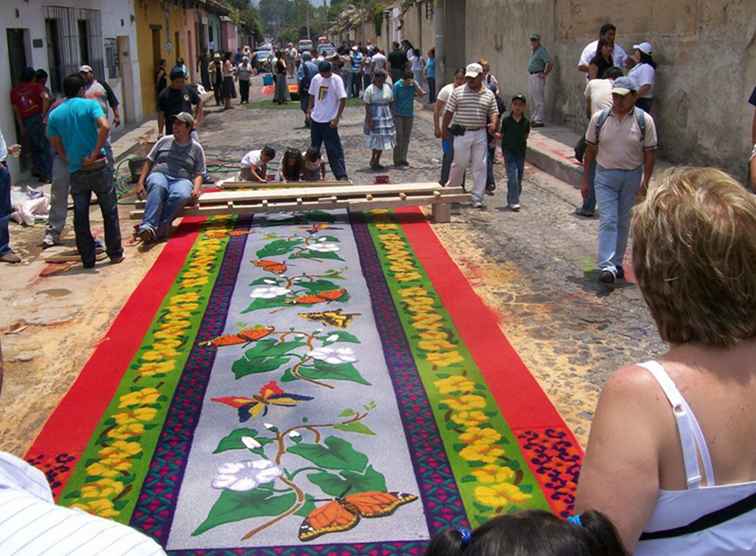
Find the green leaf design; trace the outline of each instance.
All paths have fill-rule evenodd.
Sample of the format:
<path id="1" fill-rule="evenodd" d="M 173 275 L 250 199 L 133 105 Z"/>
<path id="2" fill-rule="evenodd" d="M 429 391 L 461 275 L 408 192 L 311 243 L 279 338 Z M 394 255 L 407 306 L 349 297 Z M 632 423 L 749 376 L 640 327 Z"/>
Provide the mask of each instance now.
<path id="1" fill-rule="evenodd" d="M 305 494 L 305 500 L 303 505 L 294 515 L 301 517 L 307 517 L 312 511 L 316 509 L 315 498 L 310 494 Z"/>
<path id="2" fill-rule="evenodd" d="M 243 314 L 259 310 L 282 307 L 288 306 L 286 294 L 272 298 L 255 298 L 253 302 L 248 307 L 241 312 Z"/>
<path id="3" fill-rule="evenodd" d="M 322 280 L 318 279 L 320 280 L 308 281 L 303 280 L 297 282 L 296 285 L 307 290 L 310 294 L 315 294 L 319 293 L 323 291 L 328 291 L 340 289 L 340 286 L 330 281 L 326 280 Z"/>
<path id="4" fill-rule="evenodd" d="M 323 345 L 329 345 L 336 342 L 341 342 L 354 343 L 358 344 L 362 342 L 354 335 L 346 331 L 332 331 L 320 335 L 320 338 L 323 338 Z M 335 335 L 337 338 L 329 341 L 329 338 Z"/>
<path id="5" fill-rule="evenodd" d="M 341 424 L 334 426 L 334 428 L 341 431 L 350 432 L 366 435 L 375 435 L 375 433 L 367 426 L 360 422 L 354 422 L 352 423 Z"/>
<path id="6" fill-rule="evenodd" d="M 370 385 L 370 382 L 363 378 L 362 376 L 352 363 L 332 364 L 323 361 L 317 360 L 312 364 L 299 368 L 301 375 L 306 378 L 318 380 L 330 379 L 331 380 L 340 380 L 354 382 L 365 385 Z"/>
<path id="7" fill-rule="evenodd" d="M 268 372 L 278 369 L 282 365 L 288 362 L 291 356 L 290 352 L 307 344 L 299 340 L 295 340 L 282 342 L 270 338 L 259 341 L 250 349 L 245 352 L 242 358 L 234 362 L 232 366 L 232 370 L 237 379 L 250 374 L 256 374 Z"/>
<path id="8" fill-rule="evenodd" d="M 270 286 L 279 285 L 282 281 L 276 276 L 263 276 L 253 281 L 248 285 L 253 286 Z M 269 283 L 273 281 L 273 284 Z"/>
<path id="9" fill-rule="evenodd" d="M 329 213 L 322 211 L 311 211 L 304 214 L 304 216 L 308 221 L 313 222 L 334 222 L 336 218 L 335 216 Z"/>
<path id="10" fill-rule="evenodd" d="M 289 253 L 304 241 L 301 239 L 293 239 L 289 240 L 279 239 L 271 242 L 261 249 L 256 252 L 257 258 L 263 258 L 283 255 Z"/>
<path id="11" fill-rule="evenodd" d="M 323 252 L 307 250 L 293 254 L 290 258 L 293 259 L 304 258 L 304 259 L 327 260 L 334 260 L 345 261 L 335 252 Z"/>
<path id="12" fill-rule="evenodd" d="M 288 452 L 299 456 L 310 461 L 316 465 L 325 469 L 348 470 L 361 472 L 366 466 L 368 462 L 368 458 L 362 453 L 355 450 L 350 443 L 340 438 L 333 436 L 328 436 L 323 441 L 325 445 L 317 444 L 302 443 L 298 445 L 289 447 Z"/>
<path id="13" fill-rule="evenodd" d="M 342 471 L 338 475 L 325 472 L 313 473 L 307 475 L 308 479 L 314 484 L 318 486 L 325 494 L 336 497 L 355 493 L 376 491 L 383 492 L 387 491 L 385 477 L 369 465 L 364 473 L 358 473 L 351 471 Z"/>
<path id="14" fill-rule="evenodd" d="M 259 442 L 263 446 L 274 441 L 273 439 L 258 436 L 259 433 L 254 429 L 246 428 L 241 428 L 233 431 L 226 436 L 219 442 L 218 447 L 214 450 L 214 454 L 220 453 L 231 450 L 242 449 L 247 449 L 245 445 L 242 443 L 241 438 L 248 436 L 253 438 Z"/>
<path id="15" fill-rule="evenodd" d="M 198 536 L 209 530 L 221 525 L 240 521 L 251 518 L 269 516 L 278 516 L 293 506 L 296 501 L 296 494 L 292 492 L 281 495 L 276 495 L 269 490 L 257 488 L 246 492 L 237 492 L 229 490 L 224 490 L 208 514 L 204 522 L 191 535 Z"/>
<path id="16" fill-rule="evenodd" d="M 345 409 L 337 416 L 342 417 L 349 417 L 355 415 L 356 412 L 352 409 Z"/>

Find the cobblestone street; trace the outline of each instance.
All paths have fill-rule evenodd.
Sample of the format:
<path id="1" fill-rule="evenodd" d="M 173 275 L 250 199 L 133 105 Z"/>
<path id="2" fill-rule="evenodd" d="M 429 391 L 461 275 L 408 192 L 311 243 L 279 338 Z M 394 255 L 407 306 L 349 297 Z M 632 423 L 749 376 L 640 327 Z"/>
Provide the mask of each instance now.
<path id="1" fill-rule="evenodd" d="M 495 166 L 498 189 L 484 212 L 464 206 L 452 210 L 452 224 L 433 225 L 437 234 L 478 293 L 498 315 L 506 336 L 584 445 L 586 441 L 599 390 L 610 373 L 621 365 L 651 357 L 664 349 L 636 286 L 631 284 L 610 290 L 597 284 L 594 267 L 598 220 L 582 220 L 572 213 L 581 196 L 575 188 L 527 165 L 520 213 L 505 211 L 506 181 L 504 163 Z M 281 153 L 288 147 L 305 149 L 309 144 L 309 131 L 303 127 L 303 116 L 293 102 L 287 108 L 264 108 L 239 108 L 210 115 L 200 137 L 209 157 L 240 159 L 247 150 L 268 143 Z M 410 169 L 386 171 L 392 183 L 438 181 L 441 146 L 434 136 L 430 111 L 422 110 L 415 119 L 409 153 Z M 359 184 L 373 184 L 376 174 L 368 169 L 369 154 L 362 133 L 363 109 L 350 102 L 340 127 L 350 179 Z M 392 153 L 384 153 L 383 164 L 390 163 Z"/>

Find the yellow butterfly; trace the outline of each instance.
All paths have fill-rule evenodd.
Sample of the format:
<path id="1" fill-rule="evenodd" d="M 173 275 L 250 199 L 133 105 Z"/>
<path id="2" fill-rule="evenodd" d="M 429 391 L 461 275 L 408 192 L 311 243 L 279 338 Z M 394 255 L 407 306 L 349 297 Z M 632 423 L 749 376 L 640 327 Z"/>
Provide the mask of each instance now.
<path id="1" fill-rule="evenodd" d="M 324 324 L 340 328 L 347 328 L 353 318 L 361 315 L 357 313 L 342 313 L 342 309 L 321 312 L 305 313 L 298 313 L 298 316 L 306 320 L 322 322 Z"/>

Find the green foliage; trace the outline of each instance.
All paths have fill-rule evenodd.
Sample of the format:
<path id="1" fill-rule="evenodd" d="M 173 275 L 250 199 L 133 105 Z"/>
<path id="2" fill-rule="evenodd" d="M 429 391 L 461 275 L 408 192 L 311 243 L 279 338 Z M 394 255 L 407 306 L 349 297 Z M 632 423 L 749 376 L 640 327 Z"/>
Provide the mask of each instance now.
<path id="1" fill-rule="evenodd" d="M 279 342 L 273 339 L 266 339 L 258 342 L 250 349 L 246 351 L 243 357 L 233 363 L 232 370 L 236 378 L 238 379 L 248 375 L 269 372 L 277 369 L 282 365 L 288 362 L 291 356 L 290 352 L 306 344 L 299 340 Z"/>
<path id="2" fill-rule="evenodd" d="M 385 492 L 387 488 L 384 475 L 378 472 L 369 464 L 364 472 L 343 471 L 338 474 L 323 472 L 313 473 L 307 475 L 308 479 L 314 484 L 318 486 L 324 493 L 330 496 L 336 497 L 363 492 L 375 492 L 373 491 Z"/>
<path id="3" fill-rule="evenodd" d="M 217 526 L 256 517 L 271 516 L 276 516 L 286 511 L 293 506 L 296 501 L 296 494 L 292 492 L 277 496 L 270 488 L 259 487 L 245 492 L 237 492 L 229 490 L 224 490 L 210 511 L 204 522 L 191 534 L 196 537 Z"/>
<path id="4" fill-rule="evenodd" d="M 299 456 L 313 463 L 317 466 L 326 469 L 357 472 L 362 473 L 368 463 L 368 459 L 366 455 L 354 449 L 350 443 L 340 438 L 333 436 L 327 436 L 322 443 L 326 445 L 303 443 L 288 448 L 288 452 Z"/>
<path id="5" fill-rule="evenodd" d="M 243 437 L 252 437 L 263 446 L 272 442 L 272 439 L 258 436 L 259 433 L 254 429 L 246 428 L 242 428 L 234 430 L 230 433 L 219 442 L 218 447 L 214 450 L 214 454 L 220 453 L 231 450 L 242 449 L 247 449 L 240 439 Z"/>

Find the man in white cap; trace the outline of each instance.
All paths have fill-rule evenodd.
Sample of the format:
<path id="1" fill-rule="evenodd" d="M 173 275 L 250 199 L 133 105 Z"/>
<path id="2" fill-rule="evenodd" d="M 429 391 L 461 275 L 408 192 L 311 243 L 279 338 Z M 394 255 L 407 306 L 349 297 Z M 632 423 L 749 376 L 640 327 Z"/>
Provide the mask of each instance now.
<path id="1" fill-rule="evenodd" d="M 472 194 L 474 208 L 484 208 L 483 199 L 485 192 L 487 175 L 488 131 L 492 134 L 497 133 L 499 113 L 494 94 L 487 87 L 483 87 L 482 78 L 483 69 L 480 64 L 474 63 L 467 66 L 465 74 L 465 85 L 454 89 L 447 102 L 441 130 L 443 140 L 453 136 L 454 156 L 447 185 L 456 187 L 463 186 L 465 169 L 471 165 L 474 183 Z"/>
<path id="2" fill-rule="evenodd" d="M 592 116 L 585 135 L 588 146 L 585 153 L 582 189 L 585 196 L 589 187 L 588 182 L 591 164 L 596 160 L 595 191 L 600 215 L 598 250 L 599 281 L 608 285 L 624 278 L 623 261 L 627 244 L 631 210 L 638 194 L 644 195 L 653 172 L 657 145 L 657 135 L 654 120 L 649 114 L 635 106 L 637 98 L 637 86 L 631 78 L 622 77 L 615 80 L 612 91 L 613 103 L 611 108 L 597 112 Z"/>

